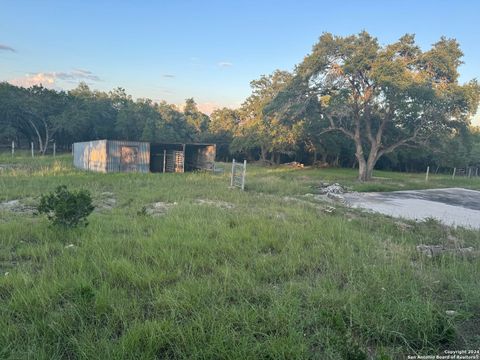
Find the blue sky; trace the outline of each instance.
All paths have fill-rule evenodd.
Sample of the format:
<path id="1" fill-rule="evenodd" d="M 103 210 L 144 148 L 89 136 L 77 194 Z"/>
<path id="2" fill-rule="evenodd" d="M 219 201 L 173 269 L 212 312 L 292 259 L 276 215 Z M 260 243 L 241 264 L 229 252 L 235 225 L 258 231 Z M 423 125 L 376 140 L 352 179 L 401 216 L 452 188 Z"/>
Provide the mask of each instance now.
<path id="1" fill-rule="evenodd" d="M 415 33 L 420 46 L 426 49 L 443 35 L 456 38 L 460 43 L 465 54 L 461 75 L 462 82 L 480 76 L 480 29 L 479 25 L 480 1 L 418 1 L 355 1 L 351 0 L 335 1 L 147 1 L 44 1 L 0 0 L 0 79 L 23 85 L 41 82 L 50 87 L 70 89 L 83 80 L 96 89 L 107 90 L 120 86 L 135 97 L 146 97 L 178 104 L 191 96 L 207 111 L 216 106 L 237 106 L 250 94 L 249 81 L 278 69 L 292 70 L 295 64 L 300 62 L 324 31 L 344 36 L 366 29 L 383 44 L 394 41 L 405 33 Z"/>

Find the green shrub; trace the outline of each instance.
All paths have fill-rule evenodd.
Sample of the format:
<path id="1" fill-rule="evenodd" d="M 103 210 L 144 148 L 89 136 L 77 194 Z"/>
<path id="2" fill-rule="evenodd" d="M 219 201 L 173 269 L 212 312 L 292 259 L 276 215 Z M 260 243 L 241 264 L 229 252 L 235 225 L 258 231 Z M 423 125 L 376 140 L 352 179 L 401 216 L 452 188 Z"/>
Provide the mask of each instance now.
<path id="1" fill-rule="evenodd" d="M 45 213 L 50 221 L 55 225 L 66 227 L 75 227 L 79 225 L 87 226 L 88 224 L 87 218 L 94 209 L 91 196 L 88 190 L 69 191 L 65 185 L 58 186 L 53 193 L 42 195 L 39 205 L 37 209 L 40 214 Z"/>

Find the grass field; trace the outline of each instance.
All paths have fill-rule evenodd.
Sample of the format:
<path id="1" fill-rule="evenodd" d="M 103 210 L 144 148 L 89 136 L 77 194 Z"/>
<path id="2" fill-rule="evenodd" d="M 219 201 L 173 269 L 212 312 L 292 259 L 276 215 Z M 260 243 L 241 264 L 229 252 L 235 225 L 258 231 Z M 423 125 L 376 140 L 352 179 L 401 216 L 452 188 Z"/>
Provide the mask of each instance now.
<path id="1" fill-rule="evenodd" d="M 101 209 L 90 216 L 90 225 L 85 229 L 59 230 L 50 226 L 45 218 L 0 210 L 0 359 L 7 359 L 403 359 L 408 354 L 439 354 L 445 349 L 478 349 L 480 345 L 480 264 L 478 259 L 452 255 L 429 258 L 419 255 L 414 248 L 419 244 L 447 244 L 451 242 L 480 249 L 480 232 L 446 228 L 434 221 L 415 223 L 361 212 L 339 206 L 332 215 L 321 210 L 326 206 L 302 195 L 314 192 L 320 181 L 338 182 L 358 191 L 383 191 L 455 186 L 480 189 L 480 181 L 433 175 L 427 184 L 423 174 L 376 172 L 376 181 L 366 184 L 356 183 L 354 169 L 302 169 L 248 167 L 246 192 L 229 188 L 228 174 L 216 175 L 201 173 L 175 174 L 100 174 L 77 171 L 72 168 L 70 156 L 32 159 L 0 156 L 0 176 L 0 202 L 18 199 L 34 203 L 38 196 L 64 183 L 72 189 L 88 188 L 97 200 L 106 195 L 114 199 L 113 207 Z M 163 217 L 147 216 L 142 208 L 156 202 L 172 203 Z"/>

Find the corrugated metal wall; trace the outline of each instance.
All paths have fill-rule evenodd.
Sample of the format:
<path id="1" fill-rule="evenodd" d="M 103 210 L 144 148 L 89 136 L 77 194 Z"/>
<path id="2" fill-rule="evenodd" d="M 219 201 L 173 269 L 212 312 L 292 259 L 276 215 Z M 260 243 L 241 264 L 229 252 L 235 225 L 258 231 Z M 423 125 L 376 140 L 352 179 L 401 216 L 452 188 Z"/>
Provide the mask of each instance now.
<path id="1" fill-rule="evenodd" d="M 75 143 L 73 147 L 74 166 L 80 169 L 102 172 L 149 172 L 150 154 L 150 147 L 149 143 L 141 142 L 104 140 L 97 140 L 95 141 L 83 142 Z"/>
<path id="2" fill-rule="evenodd" d="M 106 172 L 107 156 L 107 140 L 97 140 L 95 141 L 83 142 L 75 143 L 73 148 L 74 166 L 80 169 L 95 171 L 100 172 Z"/>
<path id="3" fill-rule="evenodd" d="M 150 144 L 145 142 L 121 141 L 108 140 L 107 143 L 107 159 L 106 172 L 139 172 L 146 173 L 150 171 L 149 165 L 150 163 Z"/>

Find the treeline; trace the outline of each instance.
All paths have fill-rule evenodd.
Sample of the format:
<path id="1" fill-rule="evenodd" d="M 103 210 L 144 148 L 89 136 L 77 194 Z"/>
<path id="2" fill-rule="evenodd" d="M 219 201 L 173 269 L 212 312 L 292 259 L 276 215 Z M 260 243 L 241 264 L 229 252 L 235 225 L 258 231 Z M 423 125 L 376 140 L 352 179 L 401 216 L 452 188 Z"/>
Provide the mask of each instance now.
<path id="1" fill-rule="evenodd" d="M 251 82 L 252 92 L 239 109 L 217 109 L 209 116 L 199 111 L 194 99 L 187 99 L 182 109 L 165 102 L 156 103 L 148 99 L 133 99 L 121 87 L 108 92 L 92 90 L 84 82 L 69 92 L 52 90 L 41 86 L 26 88 L 0 83 L 0 144 L 8 145 L 12 140 L 26 148 L 32 141 L 41 153 L 47 153 L 54 141 L 59 149 L 69 149 L 73 142 L 100 139 L 115 139 L 157 142 L 212 142 L 217 144 L 218 160 L 228 160 L 234 157 L 274 164 L 291 161 L 328 166 L 357 167 L 360 180 L 370 180 L 373 167 L 404 171 L 423 171 L 427 165 L 436 170 L 446 168 L 480 164 L 480 132 L 468 124 L 479 103 L 479 86 L 475 80 L 461 85 L 458 81 L 462 53 L 456 40 L 442 38 L 425 53 L 415 44 L 413 35 L 406 35 L 393 44 L 382 46 L 365 31 L 357 35 L 340 37 L 325 33 L 294 72 L 276 71 Z"/>
<path id="2" fill-rule="evenodd" d="M 78 87 L 68 92 L 52 90 L 41 86 L 34 86 L 30 88 L 17 87 L 4 82 L 0 84 L 0 139 L 4 144 L 13 140 L 21 146 L 33 142 L 40 153 L 46 153 L 54 141 L 59 149 L 69 149 L 73 142 L 101 139 L 139 140 L 157 142 L 187 142 L 200 141 L 208 131 L 209 117 L 199 111 L 193 99 L 187 99 L 183 112 L 179 111 L 175 106 L 165 102 L 155 103 L 148 99 L 139 99 L 135 101 L 120 87 L 107 93 L 90 89 L 85 83 L 81 83 Z"/>
<path id="3" fill-rule="evenodd" d="M 51 90 L 40 86 L 35 86 L 27 89 L 0 82 L 0 142 L 6 149 L 14 140 L 17 147 L 29 148 L 31 141 L 40 153 L 50 152 L 54 141 L 58 149 L 68 151 L 73 142 L 101 139 L 118 139 L 157 142 L 212 142 L 217 144 L 218 160 L 229 161 L 233 156 L 271 164 L 293 161 L 324 166 L 355 167 L 354 144 L 341 133 L 324 133 L 317 136 L 313 144 L 303 122 L 296 122 L 293 127 L 281 124 L 274 118 L 264 119 L 262 114 L 270 99 L 262 99 L 269 87 L 292 76 L 285 72 L 277 72 L 252 82 L 253 93 L 239 109 L 224 108 L 216 110 L 209 116 L 199 111 L 194 99 L 187 99 L 183 109 L 165 102 L 156 103 L 148 99 L 133 100 L 123 89 L 117 88 L 107 93 L 91 90 L 85 83 L 68 92 Z M 450 167 L 479 164 L 480 160 L 480 131 L 465 125 L 435 144 L 410 148 L 401 148 L 380 160 L 377 167 L 402 171 L 421 171 L 426 166 Z"/>

